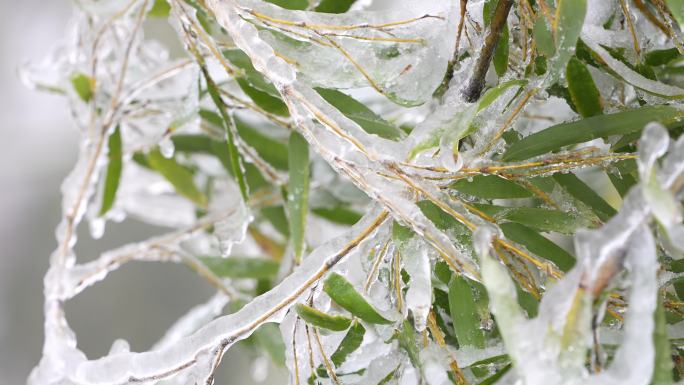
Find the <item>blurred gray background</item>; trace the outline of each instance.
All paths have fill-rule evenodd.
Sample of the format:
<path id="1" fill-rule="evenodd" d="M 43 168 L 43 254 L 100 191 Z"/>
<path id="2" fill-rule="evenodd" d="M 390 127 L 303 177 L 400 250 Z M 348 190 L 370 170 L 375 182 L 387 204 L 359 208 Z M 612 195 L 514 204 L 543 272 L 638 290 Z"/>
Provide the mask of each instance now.
<path id="1" fill-rule="evenodd" d="M 77 134 L 71 123 L 65 101 L 59 97 L 26 89 L 17 77 L 17 68 L 28 60 L 39 60 L 62 36 L 72 8 L 70 0 L 0 0 L 0 361 L 0 385 L 24 384 L 28 374 L 40 357 L 43 336 L 42 279 L 48 264 L 48 257 L 55 246 L 53 231 L 60 215 L 60 183 L 75 162 L 77 150 Z M 66 307 L 69 321 L 78 336 L 79 347 L 92 359 L 105 355 L 115 338 L 123 338 L 130 342 L 133 351 L 147 350 L 174 321 L 194 305 L 206 301 L 213 292 L 208 285 L 183 267 L 170 264 L 155 264 L 134 263 L 126 266 L 68 303 Z M 130 221 L 110 227 L 104 239 L 95 243 L 83 228 L 79 233 L 77 253 L 82 260 L 92 259 L 102 251 L 164 231 Z M 242 385 L 251 384 L 252 362 L 256 356 L 252 350 L 243 348 L 229 351 L 217 380 L 217 384 Z M 270 370 L 269 383 L 286 382 L 283 370 Z"/>

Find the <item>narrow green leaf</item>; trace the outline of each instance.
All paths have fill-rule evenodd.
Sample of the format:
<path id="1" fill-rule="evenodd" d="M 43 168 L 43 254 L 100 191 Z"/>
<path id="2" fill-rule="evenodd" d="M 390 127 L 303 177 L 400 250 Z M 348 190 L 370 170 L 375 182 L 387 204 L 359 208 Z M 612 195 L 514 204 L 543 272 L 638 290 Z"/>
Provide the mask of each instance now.
<path id="1" fill-rule="evenodd" d="M 242 51 L 238 49 L 227 49 L 222 52 L 224 56 L 233 64 L 243 71 L 241 78 L 246 80 L 251 86 L 258 90 L 266 93 L 275 98 L 280 98 L 280 94 L 272 83 L 265 78 L 262 74 L 255 69 L 249 57 Z"/>
<path id="2" fill-rule="evenodd" d="M 306 218 L 308 211 L 309 185 L 310 172 L 309 167 L 309 148 L 308 143 L 300 134 L 293 132 L 290 137 L 289 146 L 289 175 L 288 198 L 288 208 L 290 223 L 291 238 L 293 245 L 296 261 L 301 261 L 304 247 L 306 224 Z"/>
<path id="3" fill-rule="evenodd" d="M 321 0 L 319 4 L 315 9 L 316 12 L 329 13 L 338 13 L 336 14 L 347 12 L 356 1 L 357 0 Z"/>
<path id="4" fill-rule="evenodd" d="M 108 163 L 103 191 L 102 205 L 99 214 L 101 216 L 105 214 L 110 210 L 114 203 L 120 182 L 123 164 L 122 161 L 122 143 L 120 131 L 120 127 L 117 126 L 115 130 L 110 136 L 108 142 Z"/>
<path id="5" fill-rule="evenodd" d="M 280 233 L 288 239 L 290 235 L 289 227 L 289 223 L 283 206 L 269 206 L 261 209 L 261 213 L 273 226 Z"/>
<path id="6" fill-rule="evenodd" d="M 465 179 L 452 183 L 449 187 L 462 193 L 485 199 L 505 199 L 528 198 L 534 196 L 528 190 L 509 180 L 493 175 L 479 175 L 472 178 L 472 182 Z"/>
<path id="7" fill-rule="evenodd" d="M 666 65 L 676 59 L 682 57 L 677 48 L 668 48 L 670 49 L 654 50 L 649 52 L 644 55 L 644 64 L 654 67 Z"/>
<path id="8" fill-rule="evenodd" d="M 553 176 L 554 180 L 560 184 L 568 193 L 591 208 L 598 218 L 605 222 L 616 214 L 616 210 L 611 206 L 599 195 L 575 175 L 573 174 L 564 174 L 560 173 Z"/>
<path id="9" fill-rule="evenodd" d="M 414 328 L 408 320 L 404 320 L 402 325 L 402 329 L 397 332 L 396 336 L 399 342 L 399 346 L 406 351 L 413 366 L 417 368 L 421 368 L 422 364 L 420 358 L 420 350 L 418 345 L 416 341 L 416 334 Z"/>
<path id="10" fill-rule="evenodd" d="M 592 225 L 588 220 L 574 213 L 534 207 L 507 207 L 484 204 L 472 204 L 478 209 L 500 221 L 507 221 L 519 223 L 545 232 L 555 232 L 563 234 L 573 234 L 578 228 L 589 227 Z"/>
<path id="11" fill-rule="evenodd" d="M 266 0 L 271 3 L 279 6 L 286 9 L 295 10 L 305 10 L 309 4 L 308 0 Z"/>
<path id="12" fill-rule="evenodd" d="M 601 96 L 595 84 L 591 74 L 585 64 L 573 56 L 568 63 L 566 71 L 566 78 L 568 83 L 568 87 L 573 103 L 581 116 L 585 118 L 603 114 L 603 110 Z"/>
<path id="13" fill-rule="evenodd" d="M 330 357 L 335 367 L 340 367 L 345 361 L 349 355 L 358 349 L 361 345 L 366 331 L 362 324 L 358 322 L 354 322 L 336 350 Z"/>
<path id="14" fill-rule="evenodd" d="M 181 134 L 179 135 L 173 135 L 171 139 L 174 145 L 175 151 L 189 153 L 211 153 L 211 145 L 212 139 L 206 135 L 186 134 Z"/>
<path id="15" fill-rule="evenodd" d="M 232 116 L 228 113 L 227 108 L 220 94 L 218 87 L 210 76 L 206 66 L 200 66 L 203 72 L 206 82 L 208 91 L 215 105 L 218 110 L 222 120 L 222 125 L 224 129 L 226 137 L 226 144 L 234 177 L 236 178 L 244 201 L 248 201 L 248 191 L 247 184 L 243 170 L 241 158 L 236 145 L 233 131 L 235 124 Z"/>
<path id="16" fill-rule="evenodd" d="M 344 277 L 337 273 L 331 273 L 324 283 L 324 291 L 339 305 L 364 321 L 375 324 L 389 324 L 391 322 L 380 315 L 352 285 Z"/>
<path id="17" fill-rule="evenodd" d="M 296 310 L 298 314 L 303 320 L 312 325 L 318 327 L 334 331 L 342 331 L 346 330 L 350 327 L 352 320 L 349 318 L 342 316 L 334 315 L 330 315 L 303 304 L 296 305 Z"/>
<path id="18" fill-rule="evenodd" d="M 251 125 L 241 119 L 234 117 L 235 126 L 240 137 L 245 143 L 254 148 L 260 157 L 278 170 L 288 170 L 288 150 L 286 145 L 278 140 L 262 133 Z M 218 127 L 223 128 L 223 121 L 220 115 L 210 110 L 203 109 L 198 113 L 204 120 Z"/>
<path id="19" fill-rule="evenodd" d="M 494 374 L 478 384 L 479 385 L 492 385 L 496 383 L 512 368 L 512 367 L 511 363 L 505 366 L 505 367 L 498 371 Z"/>
<path id="20" fill-rule="evenodd" d="M 199 206 L 203 208 L 207 206 L 207 198 L 196 186 L 194 182 L 193 174 L 190 170 L 176 162 L 173 158 L 169 159 L 165 158 L 161 153 L 157 147 L 148 154 L 147 159 L 151 167 L 157 171 L 173 185 L 178 194 L 185 197 L 194 202 Z"/>
<path id="21" fill-rule="evenodd" d="M 537 49 L 540 53 L 548 58 L 553 57 L 556 49 L 554 40 L 553 35 L 545 17 L 540 13 L 534 25 L 533 30 L 533 37 L 536 44 Z"/>
<path id="22" fill-rule="evenodd" d="M 550 84 L 554 83 L 565 68 L 568 62 L 574 53 L 575 48 L 583 26 L 587 8 L 587 0 L 557 0 L 556 18 L 557 24 L 555 39 L 556 43 L 556 55 L 551 62 L 550 71 Z"/>
<path id="23" fill-rule="evenodd" d="M 92 99 L 94 92 L 94 80 L 88 76 L 82 73 L 74 74 L 71 79 L 71 83 L 79 97 L 85 102 L 88 103 Z"/>
<path id="24" fill-rule="evenodd" d="M 672 13 L 672 14 L 677 21 L 679 23 L 680 27 L 684 26 L 684 0 L 666 0 L 667 5 Z"/>
<path id="25" fill-rule="evenodd" d="M 237 83 L 245 94 L 250 97 L 257 106 L 270 113 L 281 116 L 289 116 L 289 111 L 287 106 L 280 97 L 276 97 L 266 92 L 260 90 L 252 86 L 248 81 L 243 78 L 237 78 Z"/>
<path id="26" fill-rule="evenodd" d="M 499 77 L 502 77 L 506 72 L 508 67 L 509 57 L 509 29 L 507 25 L 505 25 L 500 38 L 495 49 L 493 60 L 494 67 L 496 72 Z"/>
<path id="27" fill-rule="evenodd" d="M 346 225 L 352 225 L 358 222 L 362 218 L 362 214 L 359 213 L 343 206 L 338 206 L 330 208 L 321 207 L 311 209 L 312 213 L 320 217 L 328 220 L 335 223 Z"/>
<path id="28" fill-rule="evenodd" d="M 624 135 L 641 131 L 647 123 L 656 121 L 670 128 L 681 127 L 684 112 L 668 106 L 660 105 L 658 106 L 648 106 L 607 115 L 601 115 L 573 122 L 556 125 L 529 136 L 511 145 L 503 156 L 504 161 L 519 161 L 560 149 L 566 146 L 587 142 L 599 138 L 606 138 L 613 135 Z"/>
<path id="29" fill-rule="evenodd" d="M 510 88 L 516 86 L 522 87 L 527 84 L 527 81 L 523 79 L 519 79 L 517 80 L 511 80 L 501 83 L 495 87 L 488 90 L 483 95 L 478 102 L 477 112 L 480 112 L 488 107 L 502 95 Z"/>
<path id="30" fill-rule="evenodd" d="M 170 15 L 171 8 L 167 0 L 154 0 L 153 6 L 147 14 L 149 17 L 166 18 Z"/>
<path id="31" fill-rule="evenodd" d="M 481 322 L 471 286 L 465 278 L 458 274 L 454 274 L 449 285 L 449 305 L 453 322 L 454 329 L 460 346 L 468 346 L 483 349 L 485 346 L 485 337 L 481 327 Z"/>
<path id="32" fill-rule="evenodd" d="M 279 263 L 273 260 L 265 258 L 239 257 L 232 256 L 227 258 L 213 257 L 200 257 L 199 260 L 216 275 L 223 278 L 267 279 L 271 279 L 276 277 L 279 267 Z"/>
<path id="33" fill-rule="evenodd" d="M 554 263 L 560 269 L 565 272 L 569 271 L 575 264 L 575 258 L 569 253 L 562 248 L 530 228 L 521 224 L 509 222 L 500 224 L 500 227 L 506 237 L 511 240 L 522 245 L 531 252 Z"/>
<path id="34" fill-rule="evenodd" d="M 357 123 L 369 134 L 374 134 L 386 139 L 395 140 L 402 139 L 405 135 L 400 129 L 384 120 L 370 109 L 350 96 L 346 94 L 336 90 L 321 88 L 316 88 L 316 90 L 326 101 L 332 105 L 347 117 Z"/>
<path id="35" fill-rule="evenodd" d="M 653 337 L 655 349 L 655 362 L 653 375 L 651 385 L 666 385 L 673 384 L 673 364 L 671 352 L 671 348 L 667 330 L 666 316 L 662 298 L 659 295 L 657 309 L 654 314 L 655 320 L 655 328 L 653 333 Z"/>

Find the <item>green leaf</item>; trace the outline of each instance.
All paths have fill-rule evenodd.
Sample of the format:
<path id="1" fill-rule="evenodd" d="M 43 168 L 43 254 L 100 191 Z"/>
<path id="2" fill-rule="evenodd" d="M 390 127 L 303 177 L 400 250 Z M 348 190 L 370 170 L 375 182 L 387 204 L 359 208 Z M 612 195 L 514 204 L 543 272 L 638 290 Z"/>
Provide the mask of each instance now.
<path id="1" fill-rule="evenodd" d="M 309 148 L 308 143 L 299 133 L 293 132 L 290 137 L 289 144 L 289 175 L 288 198 L 288 208 L 290 223 L 291 238 L 293 245 L 296 261 L 301 261 L 304 247 L 306 224 L 306 218 L 308 211 L 309 185 L 310 181 L 309 158 Z"/>
<path id="2" fill-rule="evenodd" d="M 280 98 L 280 95 L 276 88 L 259 72 L 255 69 L 248 55 L 247 55 L 242 51 L 238 49 L 227 49 L 222 52 L 224 56 L 233 64 L 239 68 L 244 72 L 241 77 L 247 81 L 251 86 L 276 98 Z"/>
<path id="3" fill-rule="evenodd" d="M 673 384 L 673 365 L 670 342 L 667 331 L 666 316 L 662 297 L 659 296 L 656 310 L 654 314 L 655 320 L 655 328 L 653 333 L 653 337 L 655 349 L 655 362 L 653 375 L 651 385 L 666 385 Z"/>
<path id="4" fill-rule="evenodd" d="M 323 207 L 311 209 L 312 213 L 320 217 L 328 220 L 335 223 L 346 225 L 352 225 L 358 222 L 362 218 L 362 214 L 359 213 L 343 206 L 335 206 L 337 207 L 327 208 Z"/>
<path id="5" fill-rule="evenodd" d="M 237 78 L 237 82 L 244 93 L 252 99 L 257 106 L 270 113 L 281 116 L 289 116 L 289 111 L 287 106 L 280 97 L 277 97 L 253 87 L 248 81 L 243 78 Z"/>
<path id="6" fill-rule="evenodd" d="M 236 257 L 231 256 L 227 258 L 213 257 L 200 257 L 199 260 L 216 275 L 223 278 L 250 279 L 272 279 L 276 277 L 279 267 L 279 263 L 271 259 L 264 258 Z"/>
<path id="7" fill-rule="evenodd" d="M 358 322 L 354 322 L 351 327 L 334 353 L 330 357 L 335 367 L 340 367 L 345 361 L 349 355 L 358 349 L 361 345 L 366 331 L 362 324 Z"/>
<path id="8" fill-rule="evenodd" d="M 522 87 L 527 84 L 527 80 L 521 79 L 516 80 L 511 80 L 501 83 L 495 87 L 488 90 L 483 95 L 478 102 L 477 113 L 479 113 L 488 107 L 501 96 L 510 88 L 516 86 Z"/>
<path id="9" fill-rule="evenodd" d="M 121 138 L 120 127 L 117 126 L 115 130 L 110 136 L 108 142 L 108 163 L 103 191 L 102 204 L 99 214 L 101 216 L 105 214 L 110 210 L 114 203 L 120 182 L 122 170 L 122 142 Z"/>
<path id="10" fill-rule="evenodd" d="M 583 26 L 587 8 L 587 0 L 557 0 L 556 19 L 557 24 L 556 33 L 556 55 L 553 59 L 550 68 L 550 84 L 555 83 L 574 53 L 575 48 Z"/>
<path id="11" fill-rule="evenodd" d="M 346 94 L 336 90 L 321 88 L 316 88 L 316 90 L 326 101 L 332 105 L 347 117 L 357 123 L 369 134 L 374 134 L 386 139 L 397 140 L 404 137 L 404 133 L 400 129 L 384 120 L 370 109 L 350 96 Z"/>
<path id="12" fill-rule="evenodd" d="M 492 385 L 496 383 L 513 367 L 510 363 L 503 368 L 491 376 L 479 383 L 478 385 Z"/>
<path id="13" fill-rule="evenodd" d="M 495 175 L 479 175 L 472 178 L 472 182 L 466 179 L 462 179 L 456 182 L 452 183 L 449 187 L 462 193 L 485 199 L 505 199 L 528 198 L 534 196 L 528 190 L 509 180 Z"/>
<path id="14" fill-rule="evenodd" d="M 357 0 L 321 0 L 319 4 L 315 9 L 316 12 L 329 13 L 342 13 L 347 12 L 356 1 Z"/>
<path id="15" fill-rule="evenodd" d="M 303 304 L 296 305 L 296 310 L 298 314 L 303 320 L 312 325 L 318 327 L 334 331 L 342 331 L 346 330 L 350 327 L 352 320 L 349 318 L 342 316 L 334 315 L 330 315 Z"/>
<path id="16" fill-rule="evenodd" d="M 279 205 L 280 206 L 274 206 L 266 207 L 261 209 L 261 213 L 273 226 L 280 233 L 288 239 L 290 235 L 288 218 L 287 217 L 283 206 Z"/>
<path id="17" fill-rule="evenodd" d="M 154 0 L 154 3 L 147 15 L 150 17 L 166 18 L 170 15 L 171 8 L 167 0 Z"/>
<path id="18" fill-rule="evenodd" d="M 554 243 L 527 226 L 518 223 L 508 222 L 499 225 L 506 238 L 524 246 L 528 250 L 533 253 L 554 263 L 560 269 L 565 272 L 569 271 L 575 264 L 575 258 L 564 249 Z"/>
<path id="19" fill-rule="evenodd" d="M 339 305 L 364 321 L 375 324 L 390 324 L 391 322 L 380 315 L 352 285 L 344 277 L 337 273 L 331 273 L 324 283 L 324 291 Z"/>
<path id="20" fill-rule="evenodd" d="M 519 161 L 560 149 L 566 146 L 587 142 L 599 138 L 605 138 L 615 135 L 623 135 L 642 131 L 645 125 L 654 121 L 658 122 L 670 128 L 681 126 L 684 112 L 668 106 L 661 105 L 657 106 L 648 106 L 607 115 L 602 115 L 583 119 L 578 121 L 556 125 L 529 136 L 511 145 L 502 157 L 504 161 Z"/>
<path id="21" fill-rule="evenodd" d="M 186 153 L 211 153 L 211 145 L 212 139 L 209 137 L 204 135 L 188 134 L 182 134 L 178 135 L 173 135 L 171 139 L 174 145 L 174 151 Z"/>
<path id="22" fill-rule="evenodd" d="M 493 60 L 494 67 L 496 72 L 499 77 L 501 77 L 505 74 L 508 67 L 509 57 L 509 29 L 507 25 L 505 25 L 503 30 L 495 49 Z"/>
<path id="23" fill-rule="evenodd" d="M 417 368 L 421 368 L 422 367 L 420 359 L 420 351 L 419 347 L 416 342 L 416 334 L 414 328 L 408 320 L 404 320 L 402 325 L 402 329 L 397 332 L 396 336 L 399 342 L 399 346 L 406 351 L 413 366 Z"/>
<path id="24" fill-rule="evenodd" d="M 568 193 L 591 208 L 598 218 L 605 222 L 607 221 L 616 214 L 616 210 L 611 206 L 599 195 L 575 175 L 558 173 L 553 176 L 554 180 L 560 184 Z"/>
<path id="25" fill-rule="evenodd" d="M 271 3 L 279 6 L 286 9 L 295 10 L 305 10 L 309 4 L 308 0 L 266 0 Z"/>
<path id="26" fill-rule="evenodd" d="M 672 13 L 672 14 L 679 24 L 680 26 L 684 26 L 684 0 L 666 0 L 667 5 Z"/>
<path id="27" fill-rule="evenodd" d="M 209 94 L 219 112 L 226 137 L 226 148 L 227 146 L 233 176 L 236 178 L 243 200 L 248 202 L 248 189 L 247 184 L 243 170 L 241 157 L 236 145 L 233 130 L 235 123 L 232 116 L 228 113 L 227 108 L 220 94 L 218 87 L 210 76 L 206 66 L 200 66 L 205 78 Z"/>
<path id="28" fill-rule="evenodd" d="M 676 59 L 682 57 L 677 48 L 668 48 L 670 49 L 654 50 L 649 52 L 644 55 L 644 64 L 654 67 L 663 66 L 671 62 Z"/>
<path id="29" fill-rule="evenodd" d="M 194 202 L 200 207 L 205 208 L 207 205 L 207 198 L 196 186 L 194 182 L 193 173 L 187 168 L 177 163 L 175 159 L 167 159 L 161 153 L 157 147 L 148 154 L 147 159 L 151 167 L 157 171 L 173 185 L 178 194 Z"/>
<path id="30" fill-rule="evenodd" d="M 507 207 L 484 204 L 472 204 L 478 209 L 500 221 L 507 221 L 519 223 L 546 232 L 557 232 L 563 234 L 574 234 L 577 228 L 588 227 L 591 225 L 586 219 L 574 213 L 534 207 Z"/>
<path id="31" fill-rule="evenodd" d="M 568 85 L 568 89 L 574 105 L 581 116 L 585 118 L 603 114 L 603 110 L 601 96 L 595 84 L 591 74 L 585 64 L 577 58 L 573 56 L 568 63 L 566 71 L 566 77 Z"/>
<path id="32" fill-rule="evenodd" d="M 540 53 L 548 58 L 553 57 L 556 49 L 554 40 L 553 35 L 547 22 L 545 17 L 540 13 L 534 25 L 533 30 L 533 37 L 536 44 L 537 49 Z"/>
<path id="33" fill-rule="evenodd" d="M 92 99 L 94 92 L 94 80 L 88 76 L 82 73 L 74 74 L 71 79 L 71 83 L 79 97 L 85 102 L 88 103 Z"/>
<path id="34" fill-rule="evenodd" d="M 483 349 L 485 346 L 485 337 L 481 327 L 481 322 L 472 289 L 467 280 L 459 274 L 454 274 L 449 285 L 449 306 L 455 332 L 460 346 L 468 346 Z"/>

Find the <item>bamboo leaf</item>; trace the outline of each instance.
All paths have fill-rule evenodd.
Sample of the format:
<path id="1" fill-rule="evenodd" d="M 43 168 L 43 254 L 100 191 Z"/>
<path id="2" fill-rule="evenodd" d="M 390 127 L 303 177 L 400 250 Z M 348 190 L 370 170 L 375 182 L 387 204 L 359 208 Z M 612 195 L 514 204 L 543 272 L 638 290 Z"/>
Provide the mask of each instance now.
<path id="1" fill-rule="evenodd" d="M 573 234 L 576 229 L 586 227 L 590 227 L 592 224 L 582 217 L 574 213 L 534 207 L 507 207 L 484 204 L 473 204 L 478 209 L 500 221 L 506 222 L 507 221 L 518 223 L 546 232 L 555 232 L 563 234 Z"/>
<path id="2" fill-rule="evenodd" d="M 521 224 L 509 222 L 499 225 L 507 238 L 526 247 L 526 249 L 535 254 L 552 262 L 564 272 L 568 271 L 575 265 L 575 258 L 569 253 L 562 248 L 530 228 Z"/>
<path id="3" fill-rule="evenodd" d="M 374 134 L 386 139 L 395 140 L 402 139 L 405 135 L 400 129 L 384 120 L 370 109 L 350 96 L 339 91 L 330 89 L 320 88 L 315 89 L 325 100 L 336 108 L 343 114 L 361 126 L 364 130 L 370 134 Z"/>
<path id="4" fill-rule="evenodd" d="M 501 177 L 493 175 L 479 175 L 472 178 L 472 181 L 465 179 L 452 183 L 449 187 L 462 193 L 485 199 L 505 199 L 528 198 L 534 195 L 530 192 L 517 184 L 511 181 Z"/>
<path id="5" fill-rule="evenodd" d="M 120 127 L 117 126 L 115 130 L 110 136 L 108 142 L 108 163 L 103 191 L 102 204 L 99 214 L 101 216 L 105 214 L 110 210 L 114 203 L 120 182 L 123 164 L 122 161 L 122 142 L 121 138 Z"/>
<path id="6" fill-rule="evenodd" d="M 157 171 L 173 185 L 179 195 L 183 196 L 194 202 L 200 207 L 204 208 L 207 204 L 207 197 L 195 186 L 193 173 L 185 167 L 176 162 L 173 158 L 169 159 L 165 158 L 161 153 L 157 147 L 148 154 L 147 159 L 151 167 Z"/>
<path id="7" fill-rule="evenodd" d="M 503 160 L 510 161 L 520 161 L 552 151 L 559 150 L 564 147 L 614 135 L 624 135 L 641 131 L 646 124 L 655 121 L 671 128 L 682 126 L 683 111 L 667 106 L 661 105 L 659 106 L 648 106 L 607 115 L 602 115 L 583 119 L 578 121 L 556 125 L 529 136 L 511 145 L 503 156 Z"/>
<path id="8" fill-rule="evenodd" d="M 546 18 L 541 14 L 539 14 L 533 28 L 533 37 L 537 48 L 540 53 L 548 58 L 550 58 L 554 56 L 556 49 L 554 40 L 553 35 L 548 24 L 547 25 Z"/>
<path id="9" fill-rule="evenodd" d="M 286 9 L 295 10 L 305 10 L 309 4 L 308 0 L 266 0 L 271 3 L 279 6 Z"/>
<path id="10" fill-rule="evenodd" d="M 508 67 L 509 57 L 509 29 L 507 24 L 502 31 L 501 36 L 496 46 L 493 59 L 493 64 L 496 72 L 499 77 L 501 77 L 505 74 Z"/>
<path id="11" fill-rule="evenodd" d="M 281 116 L 289 116 L 289 111 L 287 105 L 283 102 L 281 98 L 277 97 L 253 87 L 248 81 L 242 78 L 237 78 L 237 83 L 245 94 L 251 98 L 251 99 L 257 106 L 270 113 Z"/>
<path id="12" fill-rule="evenodd" d="M 238 183 L 243 200 L 248 201 L 248 191 L 247 184 L 243 170 L 241 157 L 236 146 L 233 129 L 234 130 L 235 123 L 232 116 L 228 113 L 227 108 L 221 96 L 218 88 L 210 76 L 206 67 L 201 66 L 206 82 L 208 91 L 211 98 L 219 112 L 226 137 L 226 144 L 228 151 L 232 172 Z"/>
<path id="13" fill-rule="evenodd" d="M 560 173 L 553 176 L 554 180 L 560 184 L 568 193 L 591 208 L 598 218 L 605 222 L 616 214 L 616 210 L 611 206 L 599 195 L 575 175 L 573 174 L 560 174 Z"/>
<path id="14" fill-rule="evenodd" d="M 653 337 L 655 349 L 655 360 L 654 371 L 651 383 L 653 385 L 666 385 L 673 384 L 673 364 L 671 352 L 671 348 L 667 330 L 666 316 L 662 298 L 659 295 L 657 309 L 654 314 L 655 320 L 655 328 L 653 333 Z"/>
<path id="15" fill-rule="evenodd" d="M 289 175 L 288 198 L 288 208 L 290 223 L 291 238 L 293 245 L 296 261 L 300 261 L 304 250 L 304 246 L 306 225 L 306 218 L 308 211 L 309 185 L 310 172 L 309 169 L 309 148 L 308 143 L 300 134 L 293 132 L 290 137 L 289 146 Z"/>
<path id="16" fill-rule="evenodd" d="M 343 206 L 338 206 L 330 208 L 321 207 L 311 209 L 312 213 L 320 217 L 328 220 L 335 223 L 346 225 L 352 225 L 358 222 L 362 218 L 362 214 L 359 213 Z"/>
<path id="17" fill-rule="evenodd" d="M 391 322 L 379 314 L 353 286 L 344 277 L 337 273 L 332 273 L 324 283 L 324 291 L 339 305 L 359 318 L 367 322 L 375 324 L 389 324 Z"/>
<path id="18" fill-rule="evenodd" d="M 94 94 L 94 80 L 88 76 L 82 73 L 79 73 L 71 77 L 71 83 L 76 92 L 80 99 L 87 103 L 91 100 Z"/>
<path id="19" fill-rule="evenodd" d="M 603 110 L 601 96 L 595 84 L 591 74 L 584 63 L 575 57 L 572 57 L 568 63 L 566 71 L 566 77 L 568 84 L 568 89 L 574 105 L 581 116 L 585 118 L 602 114 Z"/>
<path id="20" fill-rule="evenodd" d="M 684 0 L 666 0 L 667 5 L 672 13 L 672 14 L 679 24 L 680 26 L 684 26 Z"/>
<path id="21" fill-rule="evenodd" d="M 279 267 L 279 263 L 273 260 L 264 258 L 240 257 L 231 256 L 227 258 L 211 257 L 200 257 L 199 260 L 216 275 L 223 278 L 248 279 L 272 279 L 276 277 Z"/>
<path id="22" fill-rule="evenodd" d="M 342 13 L 347 12 L 356 1 L 357 0 L 321 0 L 319 4 L 315 9 L 316 12 L 329 13 Z"/>
<path id="23" fill-rule="evenodd" d="M 454 274 L 449 284 L 449 306 L 454 328 L 460 346 L 467 346 L 482 349 L 485 347 L 485 337 L 481 327 L 481 322 L 472 289 L 467 280 L 459 274 Z"/>
<path id="24" fill-rule="evenodd" d="M 167 0 L 154 0 L 152 8 L 148 11 L 147 15 L 150 17 L 162 18 L 166 18 L 169 16 L 171 8 Z"/>
<path id="25" fill-rule="evenodd" d="M 285 366 L 285 345 L 282 338 L 282 335 L 277 325 L 270 323 L 266 323 L 258 328 L 254 333 L 255 341 L 260 347 L 264 349 L 275 363 L 280 366 Z"/>
<path id="26" fill-rule="evenodd" d="M 330 315 L 303 304 L 297 304 L 296 309 L 297 313 L 303 320 L 312 325 L 318 327 L 334 331 L 342 331 L 346 330 L 350 327 L 352 320 L 346 317 L 335 315 Z"/>
<path id="27" fill-rule="evenodd" d="M 565 68 L 568 62 L 574 53 L 575 47 L 580 36 L 584 22 L 587 9 L 587 0 L 558 0 L 555 19 L 557 24 L 555 27 L 556 54 L 551 63 L 550 68 L 550 83 L 554 83 Z"/>
<path id="28" fill-rule="evenodd" d="M 334 353 L 330 357 L 335 367 L 339 367 L 344 363 L 348 356 L 359 348 L 363 341 L 366 330 L 360 322 L 354 322 L 351 327 Z"/>

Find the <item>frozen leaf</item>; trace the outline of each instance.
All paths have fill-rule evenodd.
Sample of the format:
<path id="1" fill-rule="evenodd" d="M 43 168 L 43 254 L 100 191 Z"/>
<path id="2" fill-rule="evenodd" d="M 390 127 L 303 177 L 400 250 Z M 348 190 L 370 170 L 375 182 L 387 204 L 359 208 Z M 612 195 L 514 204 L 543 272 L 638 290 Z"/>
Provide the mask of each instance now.
<path id="1" fill-rule="evenodd" d="M 178 193 L 196 203 L 199 207 L 203 208 L 207 206 L 207 198 L 195 185 L 193 173 L 187 168 L 177 163 L 175 159 L 168 159 L 162 155 L 159 149 L 154 149 L 148 154 L 147 159 L 152 167 L 169 181 L 174 187 Z"/>
<path id="2" fill-rule="evenodd" d="M 108 163 L 103 191 L 102 203 L 99 214 L 101 216 L 107 213 L 112 207 L 116 198 L 116 194 L 120 183 L 122 169 L 123 165 L 122 156 L 122 148 L 120 127 L 117 127 L 114 132 L 110 135 L 108 143 Z"/>
<path id="3" fill-rule="evenodd" d="M 336 367 L 340 367 L 346 360 L 349 356 L 351 354 L 359 348 L 363 342 L 366 330 L 362 324 L 358 322 L 354 322 L 336 350 L 331 356 L 331 360 Z"/>
<path id="4" fill-rule="evenodd" d="M 451 184 L 449 187 L 462 193 L 485 199 L 505 199 L 528 198 L 533 196 L 528 190 L 509 180 L 495 175 L 478 175 L 471 180 L 463 179 Z"/>
<path id="5" fill-rule="evenodd" d="M 279 262 L 264 258 L 257 258 L 232 256 L 227 258 L 203 257 L 199 258 L 211 271 L 219 277 L 238 279 L 272 279 L 276 277 L 279 266 Z"/>
<path id="6" fill-rule="evenodd" d="M 581 116 L 585 118 L 602 114 L 602 103 L 601 96 L 595 84 L 591 74 L 584 63 L 575 57 L 572 57 L 568 63 L 566 71 L 566 77 L 568 84 L 568 89 L 574 105 Z"/>
<path id="7" fill-rule="evenodd" d="M 74 89 L 83 102 L 90 102 L 94 94 L 94 86 L 95 84 L 93 79 L 82 73 L 80 73 L 75 75 L 71 78 L 71 82 Z"/>
<path id="8" fill-rule="evenodd" d="M 339 305 L 364 321 L 374 324 L 387 324 L 391 322 L 379 314 L 353 286 L 342 276 L 336 273 L 332 273 L 324 282 L 324 291 Z"/>
<path id="9" fill-rule="evenodd" d="M 289 167 L 288 210 L 290 227 L 296 262 L 301 262 L 302 255 L 304 251 L 305 243 L 306 219 L 308 212 L 310 174 L 309 167 L 309 147 L 307 142 L 302 136 L 295 132 L 291 134 L 289 144 Z"/>
<path id="10" fill-rule="evenodd" d="M 346 330 L 350 327 L 352 320 L 346 317 L 335 315 L 330 315 L 303 304 L 298 304 L 296 307 L 297 314 L 306 322 L 314 326 L 335 331 L 342 331 Z"/>
<path id="11" fill-rule="evenodd" d="M 484 334 L 481 328 L 481 322 L 480 317 L 474 297 L 473 290 L 467 280 L 456 273 L 452 278 L 449 284 L 449 306 L 454 329 L 460 346 L 465 347 L 472 347 L 482 349 L 485 347 L 485 341 Z"/>

